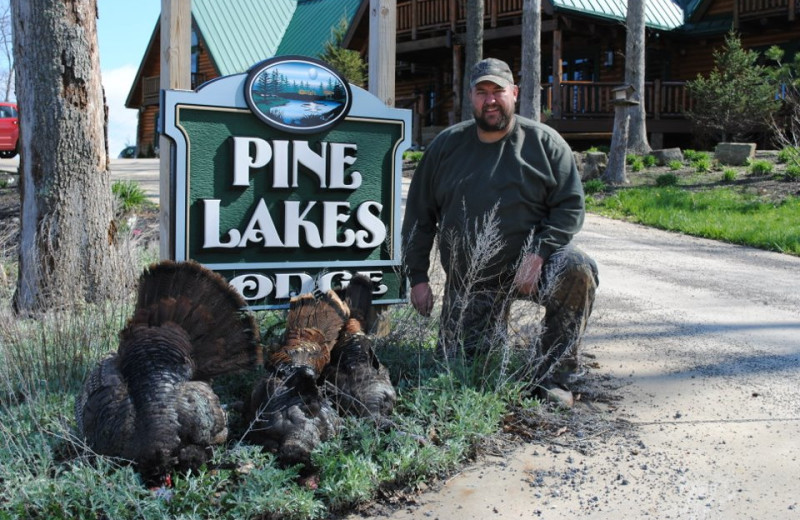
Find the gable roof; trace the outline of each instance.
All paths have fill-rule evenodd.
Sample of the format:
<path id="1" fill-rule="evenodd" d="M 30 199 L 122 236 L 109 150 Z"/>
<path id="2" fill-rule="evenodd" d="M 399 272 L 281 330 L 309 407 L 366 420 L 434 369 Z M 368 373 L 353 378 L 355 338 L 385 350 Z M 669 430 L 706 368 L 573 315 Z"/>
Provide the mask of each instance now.
<path id="1" fill-rule="evenodd" d="M 351 25 L 362 0 L 299 0 L 293 16 L 286 29 L 275 54 L 280 55 L 295 54 L 313 57 L 317 57 L 324 49 L 324 44 L 332 39 L 332 29 L 337 26 L 343 17 Z"/>
<path id="2" fill-rule="evenodd" d="M 297 0 L 241 0 L 221 2 L 217 0 L 193 0 L 191 8 L 195 23 L 221 76 L 243 72 L 256 63 L 275 55 L 296 8 Z"/>
<path id="3" fill-rule="evenodd" d="M 316 58 L 323 50 L 323 45 L 332 37 L 331 30 L 345 15 L 350 24 L 363 0 L 225 0 L 192 0 L 191 7 L 193 25 L 199 32 L 215 67 L 220 76 L 224 76 L 244 72 L 260 61 L 280 54 L 298 54 Z M 141 81 L 146 59 L 153 51 L 157 52 L 160 21 L 159 16 L 125 104 L 129 108 L 135 107 L 134 96 Z"/>
<path id="4" fill-rule="evenodd" d="M 624 21 L 626 17 L 628 0 L 550 0 L 555 11 L 569 11 L 589 16 Z M 681 0 L 648 0 L 645 6 L 645 23 L 647 27 L 664 30 L 672 30 L 682 25 L 684 17 L 683 9 L 675 2 Z"/>

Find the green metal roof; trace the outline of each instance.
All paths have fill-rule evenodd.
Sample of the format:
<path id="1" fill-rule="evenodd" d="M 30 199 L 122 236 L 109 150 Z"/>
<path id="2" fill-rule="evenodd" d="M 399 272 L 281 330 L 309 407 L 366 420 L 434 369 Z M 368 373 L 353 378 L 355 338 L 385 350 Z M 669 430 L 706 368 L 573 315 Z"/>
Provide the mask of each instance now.
<path id="1" fill-rule="evenodd" d="M 227 75 L 243 72 L 256 63 L 275 55 L 295 10 L 298 0 L 240 0 L 232 1 L 206 0 L 193 0 L 191 10 L 198 28 L 220 74 Z"/>
<path id="2" fill-rule="evenodd" d="M 343 17 L 347 20 L 348 25 L 352 22 L 362 0 L 298 0 L 295 12 L 276 51 L 277 55 L 297 54 L 316 58 L 323 50 L 324 44 L 332 38 L 331 29 L 336 26 Z"/>
<path id="3" fill-rule="evenodd" d="M 698 22 L 687 22 L 675 31 L 676 33 L 694 37 L 705 36 L 716 36 L 725 34 L 733 28 L 733 17 L 730 15 L 721 15 L 707 18 Z"/>
<path id="4" fill-rule="evenodd" d="M 627 7 L 627 0 L 550 0 L 556 11 L 562 10 L 575 12 L 580 14 L 624 21 L 626 17 Z M 680 6 L 671 0 L 648 0 L 645 7 L 645 22 L 648 27 L 665 30 L 672 30 L 682 25 L 684 14 Z"/>

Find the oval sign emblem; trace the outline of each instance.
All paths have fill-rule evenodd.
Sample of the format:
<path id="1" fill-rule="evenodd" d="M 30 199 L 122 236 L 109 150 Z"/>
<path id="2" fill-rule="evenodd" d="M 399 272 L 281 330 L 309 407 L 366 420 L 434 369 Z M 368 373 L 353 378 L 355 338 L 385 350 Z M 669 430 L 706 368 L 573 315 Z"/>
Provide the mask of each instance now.
<path id="1" fill-rule="evenodd" d="M 272 127 L 283 131 L 295 133 L 313 133 L 325 130 L 333 126 L 346 116 L 351 106 L 352 96 L 348 83 L 340 74 L 322 62 L 311 58 L 296 56 L 284 56 L 267 60 L 256 65 L 249 71 L 245 86 L 245 99 L 252 112 L 260 119 Z"/>

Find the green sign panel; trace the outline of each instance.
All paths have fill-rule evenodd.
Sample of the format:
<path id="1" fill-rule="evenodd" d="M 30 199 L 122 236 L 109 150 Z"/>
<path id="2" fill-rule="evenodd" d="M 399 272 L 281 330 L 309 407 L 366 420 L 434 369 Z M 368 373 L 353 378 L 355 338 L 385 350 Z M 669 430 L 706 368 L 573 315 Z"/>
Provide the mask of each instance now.
<path id="1" fill-rule="evenodd" d="M 359 272 L 372 278 L 375 304 L 405 302 L 405 292 L 400 276 L 400 217 L 402 152 L 410 145 L 410 111 L 389 108 L 363 89 L 349 85 L 325 64 L 308 58 L 290 57 L 270 60 L 254 67 L 249 73 L 221 78 L 195 91 L 163 91 L 163 132 L 174 141 L 174 231 L 176 260 L 194 260 L 224 275 L 242 294 L 252 309 L 285 307 L 294 294 L 345 286 L 350 278 Z"/>

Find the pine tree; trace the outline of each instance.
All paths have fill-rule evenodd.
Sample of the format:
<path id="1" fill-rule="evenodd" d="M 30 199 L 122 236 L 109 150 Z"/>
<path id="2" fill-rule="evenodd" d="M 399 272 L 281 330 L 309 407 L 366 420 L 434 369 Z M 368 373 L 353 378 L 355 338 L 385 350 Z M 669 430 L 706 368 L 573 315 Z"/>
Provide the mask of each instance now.
<path id="1" fill-rule="evenodd" d="M 366 65 L 359 52 L 343 48 L 342 44 L 348 28 L 348 22 L 346 18 L 342 17 L 338 25 L 331 29 L 332 38 L 323 45 L 324 51 L 318 55 L 319 59 L 327 63 L 337 70 L 350 83 L 359 86 L 364 86 L 366 77 Z"/>
<path id="2" fill-rule="evenodd" d="M 744 49 L 738 36 L 732 31 L 726 38 L 724 47 L 714 52 L 715 66 L 706 78 L 699 75 L 695 80 L 687 82 L 687 88 L 693 100 L 693 108 L 686 113 L 694 125 L 696 134 L 700 137 L 707 138 L 720 142 L 732 140 L 742 140 L 750 134 L 767 130 L 772 115 L 779 107 L 774 87 L 765 68 L 757 63 L 760 53 Z"/>

